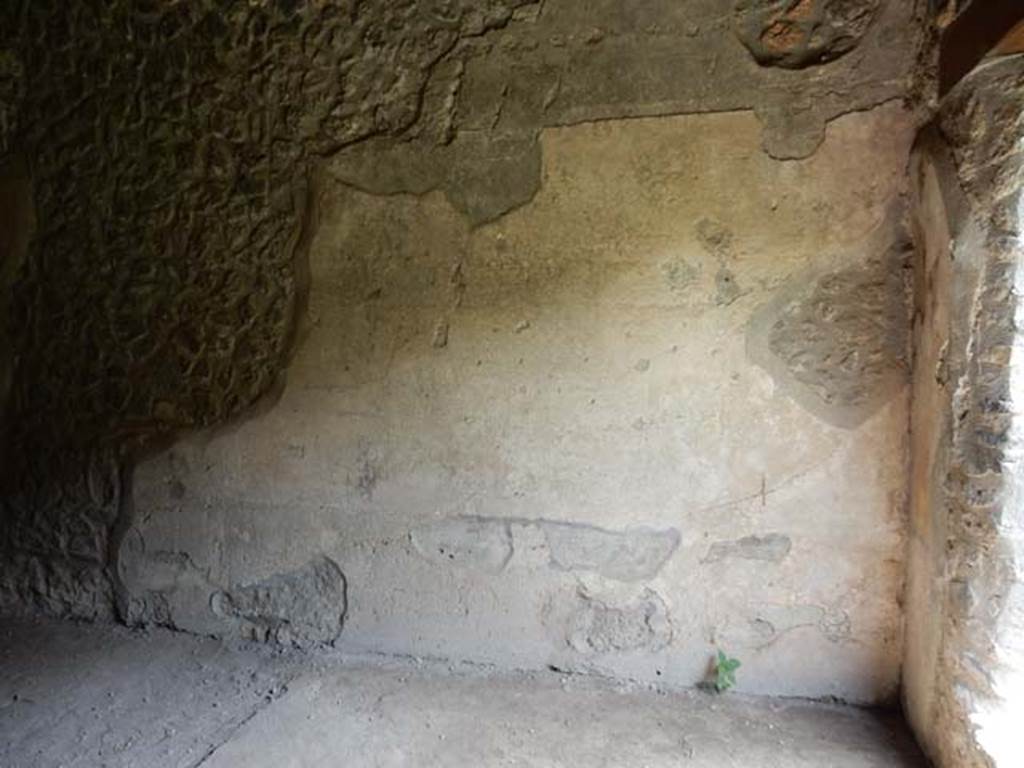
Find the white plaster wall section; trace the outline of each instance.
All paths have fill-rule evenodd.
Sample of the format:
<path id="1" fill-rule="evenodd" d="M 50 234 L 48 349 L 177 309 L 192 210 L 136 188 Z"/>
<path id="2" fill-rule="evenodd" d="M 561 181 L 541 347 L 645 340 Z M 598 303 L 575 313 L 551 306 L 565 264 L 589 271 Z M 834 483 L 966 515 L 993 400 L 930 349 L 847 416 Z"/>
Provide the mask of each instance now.
<path id="1" fill-rule="evenodd" d="M 216 586 L 259 583 L 324 556 L 337 564 L 346 579 L 348 608 L 339 642 L 353 648 L 474 660 L 509 667 L 559 666 L 672 685 L 692 685 L 702 678 L 715 645 L 726 645 L 745 661 L 740 690 L 876 701 L 889 696 L 898 679 L 906 401 L 897 389 L 854 425 L 839 426 L 795 401 L 773 377 L 748 358 L 746 335 L 755 311 L 802 274 L 846 268 L 899 193 L 914 120 L 893 103 L 834 120 L 819 151 L 806 160 L 779 162 L 761 151 L 762 128 L 752 112 L 606 121 L 543 131 L 541 186 L 531 201 L 492 223 L 473 227 L 440 193 L 373 195 L 327 180 L 320 196 L 321 223 L 311 250 L 312 284 L 306 328 L 277 406 L 229 431 L 185 441 L 138 467 L 135 477 L 136 526 L 149 551 L 185 552 Z"/>

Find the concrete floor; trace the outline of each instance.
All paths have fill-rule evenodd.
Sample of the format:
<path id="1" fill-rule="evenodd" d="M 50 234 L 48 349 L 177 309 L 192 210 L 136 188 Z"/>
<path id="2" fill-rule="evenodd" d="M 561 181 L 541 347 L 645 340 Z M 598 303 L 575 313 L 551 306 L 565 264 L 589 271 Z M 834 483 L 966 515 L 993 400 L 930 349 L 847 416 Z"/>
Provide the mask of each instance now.
<path id="1" fill-rule="evenodd" d="M 231 767 L 341 766 L 357 768 L 488 766 L 658 768 L 908 768 L 926 765 L 899 720 L 877 713 L 826 704 L 693 693 L 670 694 L 557 673 L 504 675 L 431 663 L 360 660 L 333 654 L 303 659 L 258 648 L 227 648 L 215 641 L 162 631 L 140 633 L 121 628 L 28 621 L 0 622 L 0 764 L 6 768 L 161 767 Z"/>

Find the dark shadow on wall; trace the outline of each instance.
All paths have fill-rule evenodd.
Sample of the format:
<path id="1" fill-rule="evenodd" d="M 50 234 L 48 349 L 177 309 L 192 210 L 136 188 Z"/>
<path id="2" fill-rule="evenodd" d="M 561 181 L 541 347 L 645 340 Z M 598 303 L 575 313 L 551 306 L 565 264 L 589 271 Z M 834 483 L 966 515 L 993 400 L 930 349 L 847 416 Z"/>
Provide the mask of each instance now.
<path id="1" fill-rule="evenodd" d="M 312 230 L 309 219 L 310 181 L 317 158 L 370 136 L 401 133 L 418 121 L 424 89 L 434 66 L 461 41 L 508 23 L 520 1 L 459 4 L 443 14 L 410 2 L 298 4 L 282 1 L 267 3 L 5 3 L 0 10 L 0 148 L 27 158 L 38 227 L 10 288 L 13 374 L 4 436 L 10 452 L 3 468 L 3 545 L 12 574 L 1 580 L 0 606 L 30 605 L 52 613 L 93 616 L 105 613 L 109 532 L 124 494 L 95 490 L 121 487 L 123 469 L 137 456 L 189 431 L 232 422 L 279 390 L 304 300 L 305 269 L 300 258 Z"/>

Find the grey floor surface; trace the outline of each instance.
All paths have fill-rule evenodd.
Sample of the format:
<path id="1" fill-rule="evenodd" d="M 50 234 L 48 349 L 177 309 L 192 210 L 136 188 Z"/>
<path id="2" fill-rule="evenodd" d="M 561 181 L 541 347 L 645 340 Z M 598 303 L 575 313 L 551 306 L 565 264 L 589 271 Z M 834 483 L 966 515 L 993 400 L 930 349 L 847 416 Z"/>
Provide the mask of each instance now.
<path id="1" fill-rule="evenodd" d="M 185 768 L 267 767 L 434 768 L 473 766 L 652 768 L 914 768 L 926 765 L 897 717 L 847 707 L 798 701 L 659 692 L 558 673 L 506 675 L 438 664 L 345 658 L 332 654 L 301 658 L 257 648 L 227 648 L 217 641 L 163 631 L 135 632 L 126 629 L 39 621 L 0 621 L 0 765 L 4 768 Z"/>

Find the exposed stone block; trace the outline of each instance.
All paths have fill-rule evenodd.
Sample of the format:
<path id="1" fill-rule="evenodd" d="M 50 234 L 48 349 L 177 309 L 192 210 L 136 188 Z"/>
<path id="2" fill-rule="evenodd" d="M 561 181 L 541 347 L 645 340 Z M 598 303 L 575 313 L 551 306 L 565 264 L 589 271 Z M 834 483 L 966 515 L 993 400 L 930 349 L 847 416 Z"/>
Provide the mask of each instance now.
<path id="1" fill-rule="evenodd" d="M 856 47 L 865 34 L 881 5 L 881 0 L 740 0 L 735 7 L 734 22 L 737 36 L 761 65 L 796 69 L 832 61 L 848 53 Z"/>
<path id="2" fill-rule="evenodd" d="M 217 616 L 238 620 L 242 633 L 258 640 L 303 648 L 330 643 L 340 635 L 347 609 L 346 580 L 337 564 L 326 557 L 319 557 L 297 570 L 275 575 L 259 582 L 216 593 L 211 600 L 211 608 Z"/>
<path id="3" fill-rule="evenodd" d="M 672 630 L 666 605 L 659 595 L 648 588 L 639 595 L 630 599 L 600 597 L 582 588 L 578 594 L 580 604 L 571 619 L 567 641 L 573 649 L 582 653 L 601 654 L 642 650 L 649 652 L 660 650 L 672 640 Z"/>

